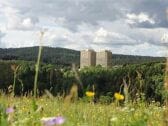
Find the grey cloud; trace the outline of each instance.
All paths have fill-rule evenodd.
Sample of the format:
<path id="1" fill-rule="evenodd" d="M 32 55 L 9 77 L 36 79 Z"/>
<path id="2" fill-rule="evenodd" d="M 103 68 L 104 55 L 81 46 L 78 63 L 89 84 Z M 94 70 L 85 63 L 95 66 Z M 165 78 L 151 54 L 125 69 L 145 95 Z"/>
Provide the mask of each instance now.
<path id="1" fill-rule="evenodd" d="M 66 1 L 62 0 L 58 2 L 53 1 L 50 3 L 46 3 L 44 8 L 47 8 L 51 7 L 51 9 L 45 12 L 48 13 L 53 14 L 53 16 L 64 17 L 68 20 L 69 25 L 73 26 L 73 27 L 77 24 L 83 22 L 90 23 L 96 26 L 98 21 L 112 21 L 110 22 L 120 19 L 125 18 L 126 13 L 131 12 L 129 13 L 134 13 L 138 14 L 142 12 L 143 12 L 149 15 L 149 17 L 153 18 L 156 23 L 152 24 L 146 21 L 147 22 L 142 22 L 135 25 L 135 27 L 151 28 L 162 27 L 168 27 L 168 23 L 166 15 L 166 10 L 168 6 L 168 1 L 166 0 L 161 0 L 163 1 L 157 0 L 138 0 L 140 1 L 131 0 L 128 2 L 124 0 L 116 0 L 118 1 L 112 0 L 79 0 L 77 3 L 77 0 L 70 0 Z"/>
<path id="2" fill-rule="evenodd" d="M 135 25 L 136 27 L 151 28 L 164 27 L 168 27 L 168 22 L 166 12 L 168 5 L 168 1 L 166 0 L 140 0 L 138 1 L 133 3 L 131 7 L 130 12 L 138 14 L 139 13 L 144 12 L 146 13 L 155 20 L 156 23 L 152 25 L 150 23 L 146 22 L 140 23 Z"/>
<path id="3" fill-rule="evenodd" d="M 135 24 L 132 26 L 136 27 L 149 28 L 153 28 L 158 26 L 159 27 L 158 25 L 155 25 L 148 22 L 144 22 L 142 23 Z"/>
<path id="4" fill-rule="evenodd" d="M 138 27 L 151 28 L 160 27 L 166 27 L 168 26 L 168 22 L 166 18 L 166 10 L 168 5 L 168 1 L 166 0 L 161 0 L 163 1 L 157 0 L 135 0 L 129 0 L 129 2 L 125 0 L 72 0 L 28 0 L 30 1 L 15 0 L 15 4 L 12 4 L 12 6 L 20 10 L 20 12 L 24 15 L 30 16 L 31 15 L 39 17 L 43 16 L 50 17 L 55 17 L 56 19 L 62 17 L 66 19 L 66 23 L 65 27 L 70 27 L 68 28 L 75 29 L 76 25 L 80 24 L 83 22 L 89 23 L 96 26 L 98 21 L 112 21 L 110 22 L 123 18 L 127 18 L 124 16 L 128 13 L 133 13 L 138 14 L 142 12 L 146 13 L 156 21 L 155 25 L 148 22 L 144 22 L 138 23 L 133 26 Z M 9 5 L 14 2 L 12 0 L 8 0 L 8 5 Z"/>
<path id="5" fill-rule="evenodd" d="M 119 18 L 123 17 L 122 7 L 124 11 L 124 8 L 126 7 L 122 6 L 122 3 L 117 2 L 114 0 L 67 0 L 49 0 L 51 1 L 43 0 L 39 0 L 33 1 L 35 0 L 24 1 L 24 2 L 21 0 L 16 0 L 14 5 L 11 5 L 21 11 L 19 12 L 26 16 L 27 15 L 28 16 L 33 15 L 39 17 L 44 16 L 49 17 L 53 17 L 57 18 L 59 17 L 63 17 L 66 19 L 69 27 L 72 28 L 79 24 L 83 22 L 89 23 L 95 25 L 97 25 L 97 22 L 103 20 L 107 20 L 111 21 L 116 20 Z M 11 3 L 13 3 L 12 0 L 7 0 Z"/>

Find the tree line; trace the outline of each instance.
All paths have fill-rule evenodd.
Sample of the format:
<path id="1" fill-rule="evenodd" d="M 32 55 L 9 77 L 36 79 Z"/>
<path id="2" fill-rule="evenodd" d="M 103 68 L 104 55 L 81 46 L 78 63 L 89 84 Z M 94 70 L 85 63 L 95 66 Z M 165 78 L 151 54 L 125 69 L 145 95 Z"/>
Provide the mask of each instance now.
<path id="1" fill-rule="evenodd" d="M 164 89 L 163 85 L 164 81 L 165 63 L 148 63 L 128 65 L 107 69 L 100 66 L 94 67 L 87 67 L 82 69 L 74 68 L 73 70 L 70 68 L 59 68 L 55 65 L 42 63 L 39 70 L 38 87 L 38 95 L 43 95 L 45 90 L 50 91 L 54 96 L 58 95 L 62 95 L 64 96 L 68 94 L 73 84 L 76 84 L 78 87 L 78 93 L 79 97 L 83 97 L 86 91 L 93 91 L 94 86 L 94 91 L 98 100 L 101 96 L 112 98 L 115 92 L 119 92 L 124 93 L 124 87 L 126 84 L 131 99 L 135 99 L 138 97 L 144 97 L 144 99 L 149 101 L 152 100 L 163 102 L 165 94 L 164 93 Z M 29 95 L 32 93 L 34 80 L 35 70 L 35 62 L 19 61 L 0 61 L 0 90 L 6 93 L 9 93 L 9 88 L 13 83 L 15 78 L 16 84 L 14 91 L 16 95 Z M 14 79 L 14 71 L 16 75 Z M 16 72 L 16 68 L 18 68 Z"/>

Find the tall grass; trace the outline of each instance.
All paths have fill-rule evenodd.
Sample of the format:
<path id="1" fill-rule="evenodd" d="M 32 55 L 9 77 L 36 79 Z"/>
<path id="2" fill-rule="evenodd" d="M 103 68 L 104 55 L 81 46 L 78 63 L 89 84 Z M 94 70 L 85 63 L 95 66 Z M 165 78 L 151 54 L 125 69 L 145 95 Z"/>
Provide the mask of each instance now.
<path id="1" fill-rule="evenodd" d="M 37 96 L 37 88 L 38 80 L 38 76 L 40 64 L 41 55 L 42 51 L 42 41 L 44 33 L 42 30 L 40 33 L 40 42 L 38 54 L 37 61 L 35 68 L 35 73 L 34 86 L 34 90 L 33 95 L 34 93 L 34 98 L 38 97 Z"/>
<path id="2" fill-rule="evenodd" d="M 14 77 L 13 82 L 13 87 L 12 85 L 13 90 L 12 93 L 13 91 L 13 96 L 15 96 L 15 92 L 16 82 L 17 72 L 20 66 L 18 65 L 19 66 L 15 65 L 12 65 L 11 68 L 13 71 L 14 76 L 13 79 Z"/>

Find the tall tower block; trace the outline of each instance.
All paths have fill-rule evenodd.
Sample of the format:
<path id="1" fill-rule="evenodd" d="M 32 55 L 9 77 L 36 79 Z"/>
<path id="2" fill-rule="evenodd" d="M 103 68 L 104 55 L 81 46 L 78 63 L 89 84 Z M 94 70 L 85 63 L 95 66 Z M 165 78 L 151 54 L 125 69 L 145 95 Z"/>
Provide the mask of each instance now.
<path id="1" fill-rule="evenodd" d="M 96 55 L 96 65 L 101 65 L 103 67 L 111 67 L 112 65 L 112 52 L 107 50 L 102 50 L 104 51 L 97 52 Z"/>
<path id="2" fill-rule="evenodd" d="M 96 52 L 94 50 L 88 49 L 86 50 L 82 50 L 80 53 L 80 68 L 82 68 L 86 66 L 95 66 L 96 64 Z"/>

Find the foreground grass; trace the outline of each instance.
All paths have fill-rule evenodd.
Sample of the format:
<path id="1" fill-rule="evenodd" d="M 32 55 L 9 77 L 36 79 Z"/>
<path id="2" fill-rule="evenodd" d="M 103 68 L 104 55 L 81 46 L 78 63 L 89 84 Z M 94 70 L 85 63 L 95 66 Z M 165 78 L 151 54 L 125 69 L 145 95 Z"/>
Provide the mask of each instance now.
<path id="1" fill-rule="evenodd" d="M 5 105 L 7 107 L 15 106 L 15 111 L 11 114 L 13 115 L 8 115 L 8 119 L 9 125 L 16 126 L 41 126 L 41 118 L 46 117 L 62 116 L 65 118 L 65 122 L 62 126 L 162 126 L 162 122 L 163 114 L 164 107 L 160 107 L 157 103 L 146 104 L 143 102 L 133 103 L 121 106 L 119 106 L 114 103 L 113 103 L 109 105 L 103 105 L 98 103 L 96 104 L 91 103 L 82 101 L 82 100 L 71 103 L 64 102 L 62 98 L 57 97 L 51 99 L 46 96 L 41 97 L 36 99 L 36 104 L 38 105 L 38 109 L 35 111 L 33 111 L 32 106 L 32 98 L 22 97 L 16 98 L 4 96 L 0 96 L 0 103 L 1 105 Z"/>

